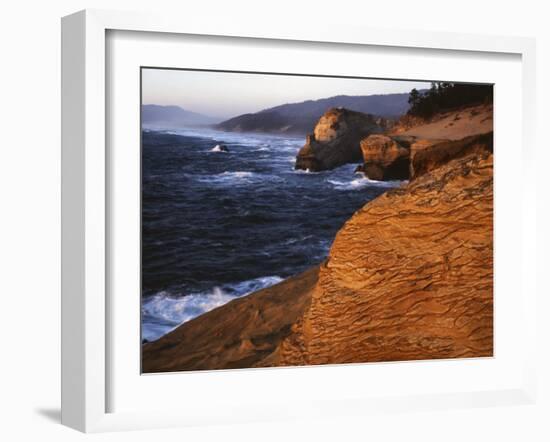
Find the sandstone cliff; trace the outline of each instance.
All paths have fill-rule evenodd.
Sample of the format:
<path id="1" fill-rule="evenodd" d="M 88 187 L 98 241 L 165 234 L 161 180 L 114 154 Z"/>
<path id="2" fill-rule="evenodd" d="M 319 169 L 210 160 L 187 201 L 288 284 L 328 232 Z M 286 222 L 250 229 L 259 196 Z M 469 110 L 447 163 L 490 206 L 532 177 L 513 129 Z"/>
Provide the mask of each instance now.
<path id="1" fill-rule="evenodd" d="M 437 154 L 438 161 L 416 171 L 414 180 L 369 202 L 348 221 L 337 234 L 327 261 L 320 266 L 270 288 L 231 302 L 183 325 L 159 340 L 143 346 L 143 370 L 149 372 L 248 367 L 407 360 L 491 356 L 493 351 L 493 157 L 486 138 L 486 147 L 482 149 L 483 140 L 477 139 L 476 147 L 460 150 L 458 159 Z"/>
<path id="2" fill-rule="evenodd" d="M 331 169 L 348 163 L 361 162 L 360 140 L 373 133 L 380 133 L 382 129 L 375 118 L 371 115 L 340 108 L 333 108 L 324 113 L 315 126 L 313 134 L 308 135 L 306 143 L 300 150 L 296 158 L 295 168 L 304 170 L 317 171 Z"/>
<path id="3" fill-rule="evenodd" d="M 492 154 L 486 151 L 465 156 L 420 177 L 407 186 L 386 193 L 368 204 L 347 222 L 336 237 L 327 263 L 321 266 L 317 285 L 311 295 L 310 306 L 268 363 L 288 364 L 292 365 L 491 356 L 493 349 L 493 248 L 492 236 L 493 196 L 492 188 L 493 178 Z"/>

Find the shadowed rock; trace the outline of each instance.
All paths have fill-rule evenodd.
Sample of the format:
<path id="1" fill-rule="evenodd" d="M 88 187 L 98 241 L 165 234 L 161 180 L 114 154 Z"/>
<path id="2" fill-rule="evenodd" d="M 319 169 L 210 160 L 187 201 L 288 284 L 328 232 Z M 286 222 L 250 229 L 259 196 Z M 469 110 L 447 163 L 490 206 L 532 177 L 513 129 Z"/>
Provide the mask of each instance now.
<path id="1" fill-rule="evenodd" d="M 384 135 L 376 134 L 378 135 L 371 135 L 361 141 L 360 145 L 364 162 L 362 170 L 367 177 L 374 180 L 405 180 L 409 178 L 409 166 L 411 137 L 391 137 Z"/>

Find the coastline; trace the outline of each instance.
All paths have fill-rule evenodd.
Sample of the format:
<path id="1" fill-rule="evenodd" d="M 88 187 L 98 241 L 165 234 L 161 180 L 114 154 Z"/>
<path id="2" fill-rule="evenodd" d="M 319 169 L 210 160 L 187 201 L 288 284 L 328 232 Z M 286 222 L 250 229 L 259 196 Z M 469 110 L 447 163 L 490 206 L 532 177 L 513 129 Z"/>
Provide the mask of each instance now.
<path id="1" fill-rule="evenodd" d="M 413 137 L 407 153 L 411 166 L 411 180 L 402 186 L 385 192 L 356 211 L 337 232 L 328 257 L 322 264 L 267 288 L 230 302 L 184 324 L 157 341 L 143 346 L 143 372 L 158 372 L 370 362 L 493 356 L 492 218 L 493 214 L 493 136 L 484 126 L 463 139 L 421 138 Z M 445 127 L 435 125 L 439 135 Z"/>

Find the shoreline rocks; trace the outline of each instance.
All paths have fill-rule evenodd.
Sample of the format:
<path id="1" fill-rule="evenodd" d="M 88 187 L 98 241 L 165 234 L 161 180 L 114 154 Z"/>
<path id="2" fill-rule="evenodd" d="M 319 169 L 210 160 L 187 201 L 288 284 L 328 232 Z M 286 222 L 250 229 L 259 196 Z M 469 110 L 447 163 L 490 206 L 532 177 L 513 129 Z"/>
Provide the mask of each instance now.
<path id="1" fill-rule="evenodd" d="M 410 140 L 405 137 L 402 140 L 397 137 L 392 138 L 385 135 L 378 134 L 376 135 L 371 135 L 360 141 L 360 147 L 362 152 L 363 160 L 362 172 L 370 179 L 379 181 L 388 180 L 405 180 L 409 178 L 410 146 Z"/>
<path id="2" fill-rule="evenodd" d="M 493 131 L 469 136 L 459 139 L 421 139 L 411 136 L 371 135 L 360 142 L 364 163 L 357 168 L 355 172 L 363 172 L 367 178 L 378 181 L 395 180 L 412 180 L 454 159 L 461 158 L 471 153 L 486 152 L 493 153 Z"/>
<path id="3" fill-rule="evenodd" d="M 296 158 L 295 169 L 315 171 L 329 170 L 348 163 L 361 162 L 361 155 L 360 140 L 373 133 L 380 133 L 382 130 L 372 115 L 360 113 L 343 108 L 333 108 L 324 113 L 316 125 L 313 134 L 307 135 L 305 144 L 299 151 Z"/>

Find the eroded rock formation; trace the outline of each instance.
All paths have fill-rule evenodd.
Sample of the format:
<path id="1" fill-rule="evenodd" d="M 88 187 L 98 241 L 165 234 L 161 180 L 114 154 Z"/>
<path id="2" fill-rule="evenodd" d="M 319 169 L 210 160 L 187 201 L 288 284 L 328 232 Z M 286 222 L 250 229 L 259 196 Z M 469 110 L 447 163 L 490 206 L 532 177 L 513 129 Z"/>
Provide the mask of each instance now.
<path id="1" fill-rule="evenodd" d="M 307 136 L 306 143 L 300 150 L 296 158 L 295 168 L 300 169 L 314 171 L 328 170 L 349 163 L 360 162 L 362 158 L 360 144 L 361 139 L 373 133 L 378 133 L 382 131 L 381 127 L 376 123 L 376 119 L 371 115 L 340 108 L 331 108 L 319 120 L 314 129 L 314 133 Z"/>
<path id="2" fill-rule="evenodd" d="M 402 118 L 384 134 L 370 135 L 360 142 L 364 162 L 359 169 L 369 178 L 375 180 L 401 180 L 412 179 L 449 161 L 480 150 L 492 151 L 492 134 L 493 126 L 492 105 L 479 105 L 452 110 L 438 114 L 427 120 L 407 115 Z"/>
<path id="3" fill-rule="evenodd" d="M 369 178 L 375 180 L 405 180 L 409 178 L 410 145 L 413 137 L 390 137 L 385 135 L 377 134 L 368 136 L 360 142 L 360 146 L 364 163 L 362 167 L 363 173 Z"/>

